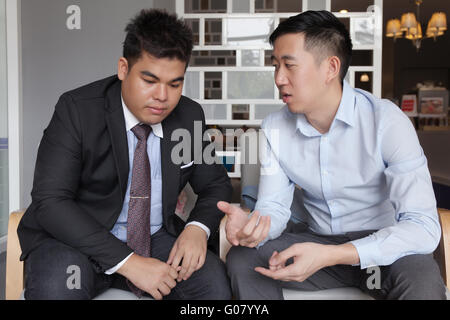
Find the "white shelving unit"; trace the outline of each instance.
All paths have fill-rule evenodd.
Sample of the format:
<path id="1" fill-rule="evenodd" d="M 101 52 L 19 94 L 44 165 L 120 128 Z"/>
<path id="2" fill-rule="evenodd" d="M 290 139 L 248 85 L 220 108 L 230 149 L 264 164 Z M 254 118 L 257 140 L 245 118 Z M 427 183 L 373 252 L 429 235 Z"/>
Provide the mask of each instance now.
<path id="1" fill-rule="evenodd" d="M 185 0 L 176 0 L 176 11 L 179 17 L 190 20 L 198 21 L 198 44 L 194 46 L 194 51 L 209 51 L 234 51 L 235 65 L 190 66 L 187 70 L 184 92 L 188 91 L 193 99 L 202 105 L 205 112 L 207 125 L 215 125 L 223 127 L 259 127 L 266 114 L 277 110 L 283 107 L 283 102 L 279 98 L 279 94 L 273 79 L 274 67 L 265 65 L 266 50 L 273 50 L 268 41 L 270 33 L 277 27 L 281 20 L 297 14 L 293 12 L 281 13 L 255 13 L 255 0 L 239 0 L 248 2 L 248 13 L 233 13 L 233 4 L 236 0 L 227 0 L 226 12 L 220 13 L 187 13 L 193 10 L 185 10 Z M 382 47 L 382 12 L 383 0 L 373 0 L 374 5 L 369 8 L 367 12 L 349 12 L 345 13 L 333 12 L 339 19 L 349 19 L 349 29 L 353 44 L 353 50 L 372 50 L 372 65 L 359 66 L 353 65 L 349 68 L 346 79 L 351 85 L 355 86 L 355 78 L 358 72 L 367 72 L 372 74 L 372 91 L 376 96 L 381 97 Z M 205 99 L 205 75 L 212 72 L 221 74 L 221 99 Z M 210 45 L 205 40 L 207 22 L 212 20 L 221 21 L 221 35 L 220 44 L 215 43 Z M 248 105 L 248 119 L 233 119 L 233 105 Z M 242 54 L 247 54 L 251 49 L 256 56 L 257 65 L 246 65 Z M 311 0 L 297 0 L 302 6 L 303 11 L 308 10 L 308 5 Z M 332 0 L 327 0 L 325 9 L 330 10 Z M 253 86 L 263 88 L 259 91 L 250 92 Z M 274 7 L 277 8 L 277 0 L 273 0 Z M 271 77 L 271 84 L 267 81 Z"/>

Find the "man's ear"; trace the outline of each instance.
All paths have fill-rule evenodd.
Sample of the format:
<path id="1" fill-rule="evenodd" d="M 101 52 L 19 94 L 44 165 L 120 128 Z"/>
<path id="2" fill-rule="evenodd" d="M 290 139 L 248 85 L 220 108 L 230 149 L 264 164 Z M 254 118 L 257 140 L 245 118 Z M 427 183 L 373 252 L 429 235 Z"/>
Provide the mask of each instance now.
<path id="1" fill-rule="evenodd" d="M 336 78 L 339 78 L 340 71 L 341 67 L 341 63 L 339 58 L 336 56 L 332 56 L 328 58 L 328 62 L 327 79 L 326 79 L 328 84 L 329 83 Z"/>
<path id="2" fill-rule="evenodd" d="M 129 69 L 129 67 L 127 59 L 123 57 L 121 57 L 118 62 L 118 77 L 120 80 L 124 80 L 126 77 L 128 73 Z"/>

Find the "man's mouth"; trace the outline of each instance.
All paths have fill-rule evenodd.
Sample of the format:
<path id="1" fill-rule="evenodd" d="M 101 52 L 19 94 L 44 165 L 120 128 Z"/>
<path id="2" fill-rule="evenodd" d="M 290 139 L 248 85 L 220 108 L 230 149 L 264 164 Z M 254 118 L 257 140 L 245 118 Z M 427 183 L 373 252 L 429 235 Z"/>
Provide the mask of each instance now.
<path id="1" fill-rule="evenodd" d="M 165 108 L 161 108 L 149 106 L 147 107 L 153 114 L 157 115 L 161 115 L 166 109 Z"/>
<path id="2" fill-rule="evenodd" d="M 281 94 L 283 102 L 286 103 L 289 101 L 292 96 L 292 95 L 286 93 L 282 93 L 282 96 Z"/>

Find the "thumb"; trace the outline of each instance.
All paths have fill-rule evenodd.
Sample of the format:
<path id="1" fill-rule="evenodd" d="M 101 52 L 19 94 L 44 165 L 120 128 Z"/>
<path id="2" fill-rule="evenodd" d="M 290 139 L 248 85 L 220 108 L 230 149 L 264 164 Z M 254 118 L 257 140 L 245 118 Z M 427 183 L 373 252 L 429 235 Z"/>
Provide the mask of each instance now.
<path id="1" fill-rule="evenodd" d="M 224 201 L 219 201 L 217 204 L 218 209 L 225 213 L 226 215 L 230 215 L 236 212 L 237 208 L 229 203 Z"/>
<path id="2" fill-rule="evenodd" d="M 284 265 L 287 260 L 299 254 L 294 246 L 292 246 L 282 251 L 277 254 L 273 255 L 269 260 L 269 265 L 278 265 L 282 264 Z"/>

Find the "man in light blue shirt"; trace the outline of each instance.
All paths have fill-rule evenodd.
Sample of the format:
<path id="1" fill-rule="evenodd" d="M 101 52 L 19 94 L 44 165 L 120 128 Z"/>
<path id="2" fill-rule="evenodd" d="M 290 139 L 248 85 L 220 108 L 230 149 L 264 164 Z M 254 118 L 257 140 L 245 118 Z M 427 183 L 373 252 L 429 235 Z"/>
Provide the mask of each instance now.
<path id="1" fill-rule="evenodd" d="M 270 40 L 274 47 L 272 58 L 275 69 L 275 81 L 286 107 L 268 116 L 262 124 L 263 136 L 260 146 L 261 175 L 256 208 L 249 219 L 242 210 L 221 202 L 217 205 L 228 215 L 227 238 L 235 245 L 227 256 L 227 265 L 234 295 L 241 299 L 283 299 L 281 288 L 286 287 L 303 290 L 314 290 L 347 286 L 355 286 L 377 298 L 394 299 L 445 299 L 445 288 L 437 266 L 431 254 L 439 243 L 441 231 L 427 161 L 410 120 L 391 102 L 379 99 L 365 91 L 351 88 L 344 78 L 351 60 L 352 46 L 349 34 L 341 22 L 327 11 L 309 11 L 285 20 L 271 35 Z M 296 184 L 302 189 L 306 211 L 302 214 L 292 213 L 290 209 Z M 369 274 L 365 269 L 378 265 L 380 273 L 379 285 L 368 285 Z"/>

